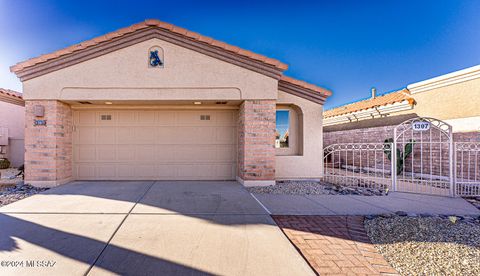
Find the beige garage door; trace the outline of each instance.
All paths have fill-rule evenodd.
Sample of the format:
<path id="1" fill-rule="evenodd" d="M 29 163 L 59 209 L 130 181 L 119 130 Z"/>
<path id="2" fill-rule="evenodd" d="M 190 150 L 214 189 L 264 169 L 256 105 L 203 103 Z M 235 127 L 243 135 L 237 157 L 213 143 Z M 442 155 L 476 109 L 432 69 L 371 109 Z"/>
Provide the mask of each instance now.
<path id="1" fill-rule="evenodd" d="M 90 110 L 79 110 L 74 112 L 74 172 L 76 179 L 81 180 L 230 180 L 235 179 L 236 171 L 236 137 L 237 133 L 236 122 L 237 111 L 233 110 Z"/>

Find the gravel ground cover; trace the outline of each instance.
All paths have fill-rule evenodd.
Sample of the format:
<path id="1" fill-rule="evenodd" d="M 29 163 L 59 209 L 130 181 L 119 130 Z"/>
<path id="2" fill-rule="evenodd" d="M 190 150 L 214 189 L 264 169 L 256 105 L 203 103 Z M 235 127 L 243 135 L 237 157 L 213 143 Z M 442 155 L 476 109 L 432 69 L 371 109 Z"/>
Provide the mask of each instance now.
<path id="1" fill-rule="evenodd" d="M 478 209 L 480 210 L 480 197 L 476 197 L 472 198 L 463 198 L 470 203 Z"/>
<path id="2" fill-rule="evenodd" d="M 478 217 L 456 217 L 457 221 L 453 223 L 448 216 L 431 216 L 426 214 L 420 215 L 413 214 L 409 216 L 402 212 L 397 212 L 401 215 L 366 216 L 365 228 L 369 237 L 386 260 L 402 275 L 480 275 L 480 223 Z"/>
<path id="3" fill-rule="evenodd" d="M 23 184 L 23 182 L 21 182 L 15 186 L 11 186 L 0 188 L 0 207 L 14 202 L 30 196 L 39 193 L 43 191 L 48 190 L 48 188 L 38 188 L 27 184 Z"/>
<path id="4" fill-rule="evenodd" d="M 16 176 L 19 172 L 19 170 L 15 168 L 9 168 L 7 169 L 0 169 L 0 190 L 2 187 L 9 186 L 14 186 L 23 180 L 22 179 L 21 177 L 16 177 Z"/>
<path id="5" fill-rule="evenodd" d="M 352 195 L 379 196 L 386 195 L 386 191 L 378 189 L 370 188 L 352 187 L 336 185 L 318 181 L 278 181 L 276 185 L 261 187 L 251 187 L 247 188 L 251 193 L 264 194 L 278 194 L 301 195 Z"/>

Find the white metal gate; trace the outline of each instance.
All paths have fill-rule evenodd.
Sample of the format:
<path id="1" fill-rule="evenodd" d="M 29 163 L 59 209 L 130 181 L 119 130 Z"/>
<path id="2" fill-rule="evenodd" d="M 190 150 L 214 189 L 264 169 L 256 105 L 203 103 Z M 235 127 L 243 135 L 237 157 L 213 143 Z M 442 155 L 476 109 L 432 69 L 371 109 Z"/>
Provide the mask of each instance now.
<path id="1" fill-rule="evenodd" d="M 394 129 L 393 146 L 394 147 L 392 160 L 396 163 L 393 167 L 393 186 L 394 191 L 450 196 L 454 195 L 453 179 L 454 174 L 453 169 L 453 143 L 452 128 L 449 124 L 433 118 L 423 117 L 408 120 L 399 125 Z"/>

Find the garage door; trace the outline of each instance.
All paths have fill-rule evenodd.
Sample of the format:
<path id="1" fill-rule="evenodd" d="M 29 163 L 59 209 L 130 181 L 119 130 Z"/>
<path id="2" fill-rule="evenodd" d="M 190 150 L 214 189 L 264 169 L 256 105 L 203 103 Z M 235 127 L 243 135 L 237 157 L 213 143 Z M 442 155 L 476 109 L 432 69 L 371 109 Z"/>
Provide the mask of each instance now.
<path id="1" fill-rule="evenodd" d="M 76 110 L 74 114 L 74 121 L 73 164 L 74 174 L 77 180 L 230 180 L 235 179 L 236 171 L 236 137 L 237 133 L 236 122 L 237 111 L 232 110 L 92 110 Z"/>

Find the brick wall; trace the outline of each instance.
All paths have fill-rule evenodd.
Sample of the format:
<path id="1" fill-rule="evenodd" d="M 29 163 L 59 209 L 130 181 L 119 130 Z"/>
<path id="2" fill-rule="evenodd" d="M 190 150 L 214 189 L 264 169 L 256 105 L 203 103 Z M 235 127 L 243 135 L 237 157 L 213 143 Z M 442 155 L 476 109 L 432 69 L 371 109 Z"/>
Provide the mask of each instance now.
<path id="1" fill-rule="evenodd" d="M 238 133 L 238 176 L 244 180 L 275 180 L 275 123 L 276 101 L 272 100 L 259 100 L 257 101 L 245 101 L 241 104 L 239 112 Z"/>
<path id="2" fill-rule="evenodd" d="M 72 115 L 72 111 L 69 105 L 55 100 L 43 100 L 39 101 L 26 101 L 25 109 L 26 113 L 25 120 L 25 181 L 33 184 L 42 182 L 46 185 L 54 185 L 59 183 L 72 177 L 72 132 L 73 128 Z M 35 105 L 42 105 L 45 109 L 45 117 L 35 117 L 33 112 Z M 46 126 L 34 126 L 34 119 L 40 119 L 48 121 Z"/>

